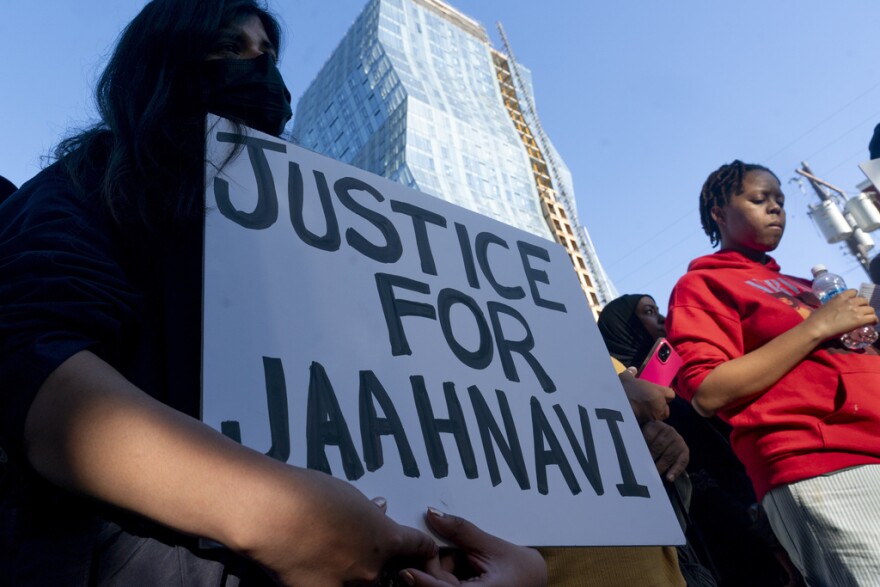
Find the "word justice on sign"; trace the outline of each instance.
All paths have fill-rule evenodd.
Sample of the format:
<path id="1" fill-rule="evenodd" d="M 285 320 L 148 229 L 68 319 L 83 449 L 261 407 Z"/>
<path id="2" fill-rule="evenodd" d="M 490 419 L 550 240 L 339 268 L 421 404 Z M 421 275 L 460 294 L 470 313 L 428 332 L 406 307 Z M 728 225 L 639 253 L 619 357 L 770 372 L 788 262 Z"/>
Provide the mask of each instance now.
<path id="1" fill-rule="evenodd" d="M 376 284 L 385 318 L 392 355 L 411 355 L 401 317 L 416 316 L 439 321 L 446 342 L 459 360 L 472 368 L 481 369 L 490 364 L 497 350 L 506 378 L 511 381 L 521 381 L 511 354 L 518 353 L 531 368 L 544 391 L 548 393 L 557 390 L 554 382 L 531 351 L 535 344 L 531 330 L 522 314 L 509 305 L 499 302 L 488 302 L 487 307 L 488 318 L 472 297 L 451 287 L 438 291 L 436 307 L 426 302 L 401 299 L 395 296 L 394 287 L 425 295 L 430 294 L 430 284 L 409 278 L 385 273 L 376 273 Z M 256 230 L 268 229 L 278 221 L 279 207 L 275 181 L 265 151 L 285 153 L 287 145 L 256 137 L 220 132 L 217 141 L 245 146 L 255 175 L 257 200 L 252 211 L 242 211 L 233 204 L 228 182 L 221 177 L 214 177 L 214 190 L 218 211 L 226 218 L 245 228 Z M 351 194 L 357 191 L 368 194 L 378 202 L 385 202 L 385 197 L 370 184 L 354 177 L 342 177 L 333 183 L 333 192 L 341 205 L 379 230 L 384 242 L 372 242 L 354 227 L 345 228 L 345 242 L 354 250 L 375 262 L 394 265 L 404 254 L 402 239 L 394 223 L 381 213 L 358 202 Z M 325 234 L 317 234 L 306 226 L 304 215 L 305 190 L 303 173 L 299 163 L 288 161 L 288 196 L 291 226 L 303 244 L 325 251 L 338 251 L 342 245 L 342 235 L 329 184 L 324 174 L 316 169 L 313 174 L 323 216 Z M 482 231 L 471 238 L 464 224 L 453 223 L 465 275 L 470 288 L 481 289 L 480 275 L 502 299 L 523 300 L 527 295 L 524 286 L 499 283 L 490 260 L 490 246 L 512 253 L 510 242 L 490 232 Z M 438 274 L 431 245 L 429 225 L 447 230 L 447 220 L 440 214 L 406 202 L 389 200 L 391 212 L 410 217 L 422 273 L 433 276 Z M 538 284 L 550 284 L 547 272 L 535 266 L 535 260 L 549 262 L 547 249 L 518 239 L 515 244 L 516 256 L 532 302 L 539 308 L 566 313 L 564 304 L 543 298 Z M 454 306 L 461 306 L 471 312 L 480 336 L 476 350 L 467 350 L 455 337 L 450 316 Z M 519 324 L 526 334 L 516 341 L 505 337 L 502 316 Z"/>

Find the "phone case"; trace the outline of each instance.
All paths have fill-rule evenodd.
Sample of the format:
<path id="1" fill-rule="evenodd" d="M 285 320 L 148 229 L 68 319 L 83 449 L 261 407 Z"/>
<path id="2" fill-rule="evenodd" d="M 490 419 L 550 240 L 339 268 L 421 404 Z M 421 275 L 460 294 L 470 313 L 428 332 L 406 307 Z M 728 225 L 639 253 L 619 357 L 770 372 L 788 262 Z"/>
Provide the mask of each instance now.
<path id="1" fill-rule="evenodd" d="M 669 342 L 664 338 L 659 338 L 655 343 L 639 370 L 637 377 L 664 386 L 670 386 L 683 362 L 681 358 Z"/>

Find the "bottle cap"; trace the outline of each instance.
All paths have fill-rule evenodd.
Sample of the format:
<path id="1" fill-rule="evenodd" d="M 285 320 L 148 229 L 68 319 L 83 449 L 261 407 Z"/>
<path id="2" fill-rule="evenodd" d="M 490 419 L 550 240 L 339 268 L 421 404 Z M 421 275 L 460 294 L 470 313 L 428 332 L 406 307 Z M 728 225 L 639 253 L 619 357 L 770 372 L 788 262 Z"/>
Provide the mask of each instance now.
<path id="1" fill-rule="evenodd" d="M 813 266 L 811 270 L 811 272 L 814 277 L 818 276 L 818 275 L 823 272 L 828 270 L 827 269 L 824 265 L 820 264 L 816 264 L 818 265 Z"/>

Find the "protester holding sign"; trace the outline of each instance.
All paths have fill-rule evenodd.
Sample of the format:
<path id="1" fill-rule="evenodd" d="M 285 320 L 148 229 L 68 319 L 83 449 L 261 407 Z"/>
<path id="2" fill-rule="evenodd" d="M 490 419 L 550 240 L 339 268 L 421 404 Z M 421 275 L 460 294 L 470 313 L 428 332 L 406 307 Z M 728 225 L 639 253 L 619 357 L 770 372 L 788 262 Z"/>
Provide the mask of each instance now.
<path id="1" fill-rule="evenodd" d="M 205 114 L 210 111 L 271 134 L 280 134 L 290 116 L 290 96 L 275 65 L 280 38 L 277 22 L 252 0 L 154 0 L 127 26 L 96 88 L 101 123 L 61 143 L 58 161 L 29 182 L 0 206 L 0 497 L 0 564 L 6 580 L 15 585 L 164 584 L 273 584 L 323 586 L 375 581 L 381 569 L 396 556 L 424 562 L 437 555 L 437 546 L 427 535 L 392 521 L 378 505 L 345 482 L 316 471 L 292 467 L 244 447 L 198 422 Z M 543 564 L 528 551 L 525 577 L 519 585 L 542 585 Z M 492 553 L 522 556 L 522 549 L 492 538 Z M 510 576 L 489 572 L 476 585 L 511 585 Z M 485 547 L 485 536 L 469 537 L 462 546 Z M 205 537 L 229 548 L 216 548 L 193 537 Z"/>
<path id="2" fill-rule="evenodd" d="M 720 252 L 694 260 L 672 292 L 667 328 L 670 340 L 685 361 L 677 381 L 677 390 L 704 416 L 718 415 L 732 426 L 731 445 L 746 469 L 776 534 L 809 585 L 875 585 L 880 573 L 880 453 L 878 449 L 880 358 L 874 346 L 857 352 L 842 347 L 838 334 L 878 321 L 874 310 L 852 290 L 841 293 L 821 306 L 807 280 L 781 274 L 778 264 L 767 254 L 779 246 L 785 227 L 784 195 L 777 177 L 767 167 L 735 161 L 711 172 L 701 191 L 700 210 L 703 226 L 713 245 L 721 243 Z"/>
<path id="3" fill-rule="evenodd" d="M 645 363 L 654 347 L 655 341 L 665 336 L 665 319 L 651 296 L 640 294 L 627 294 L 610 301 L 603 309 L 598 320 L 598 327 L 609 353 L 633 374 L 628 377 L 622 374 L 622 380 L 633 408 L 637 415 L 645 411 L 633 400 L 640 396 L 634 393 L 634 381 L 646 386 L 651 385 L 649 381 L 633 377 Z M 651 427 L 659 427 L 667 436 L 673 438 L 685 456 L 680 467 L 668 472 L 661 466 L 662 461 L 658 457 L 658 470 L 664 477 L 666 491 L 684 529 L 689 542 L 676 548 L 679 568 L 688 585 L 715 585 L 715 578 L 694 547 L 693 527 L 689 527 L 688 508 L 693 489 L 685 468 L 690 462 L 690 446 L 674 427 L 665 422 L 650 421 L 643 414 L 639 419 L 645 439 L 653 455 L 657 455 L 664 441 Z M 663 420 L 669 418 L 675 395 L 662 396 L 669 402 Z"/>
<path id="4" fill-rule="evenodd" d="M 773 555 L 785 556 L 770 532 L 759 532 L 760 526 L 752 521 L 756 499 L 748 477 L 729 445 L 729 426 L 718 418 L 702 419 L 683 398 L 677 397 L 670 402 L 665 420 L 683 438 L 690 450 L 687 471 L 692 486 L 687 513 L 689 524 L 687 531 L 688 538 L 707 568 L 712 570 L 720 586 L 746 585 L 768 587 L 781 587 L 788 583 L 788 577 Z M 652 296 L 628 293 L 607 304 L 600 317 L 599 327 L 610 353 L 626 365 L 642 365 L 657 340 L 666 335 L 665 319 Z"/>

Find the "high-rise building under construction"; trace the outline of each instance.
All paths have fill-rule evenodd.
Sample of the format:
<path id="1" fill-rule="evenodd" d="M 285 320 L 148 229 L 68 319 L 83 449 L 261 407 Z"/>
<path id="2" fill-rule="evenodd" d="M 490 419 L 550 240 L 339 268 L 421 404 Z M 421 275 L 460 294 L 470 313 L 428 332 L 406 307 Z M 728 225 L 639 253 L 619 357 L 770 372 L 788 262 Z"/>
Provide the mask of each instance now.
<path id="1" fill-rule="evenodd" d="M 494 49 L 483 26 L 440 0 L 370 0 L 297 104 L 292 139 L 304 147 L 396 181 L 564 245 L 594 314 L 616 294 L 599 262 L 588 234 L 578 221 L 570 172 L 542 131 L 535 111 L 530 72 L 515 61 L 509 48 L 503 53 Z"/>

